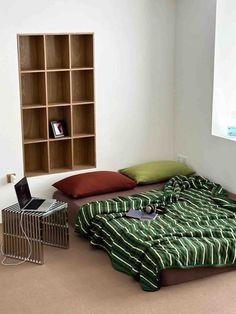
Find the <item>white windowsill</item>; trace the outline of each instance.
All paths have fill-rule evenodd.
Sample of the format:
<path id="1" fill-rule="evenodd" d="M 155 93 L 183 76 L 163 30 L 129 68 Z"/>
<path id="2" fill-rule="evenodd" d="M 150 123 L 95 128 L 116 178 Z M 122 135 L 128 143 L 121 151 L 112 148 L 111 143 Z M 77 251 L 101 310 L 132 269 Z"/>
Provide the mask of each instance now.
<path id="1" fill-rule="evenodd" d="M 222 133 L 218 132 L 220 133 L 212 132 L 212 135 L 215 136 L 226 139 L 233 141 L 236 141 L 236 136 L 230 136 L 226 134 Z"/>

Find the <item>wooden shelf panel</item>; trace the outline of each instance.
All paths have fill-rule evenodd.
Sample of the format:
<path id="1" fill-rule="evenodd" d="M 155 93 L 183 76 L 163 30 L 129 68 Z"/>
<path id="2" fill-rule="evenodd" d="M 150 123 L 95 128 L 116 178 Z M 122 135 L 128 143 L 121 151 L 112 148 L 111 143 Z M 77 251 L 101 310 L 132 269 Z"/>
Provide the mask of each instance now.
<path id="1" fill-rule="evenodd" d="M 69 136 L 71 136 L 71 107 L 69 106 L 60 106 L 58 107 L 52 107 L 48 108 L 48 116 L 49 122 L 52 121 L 63 120 L 65 123 L 66 128 Z"/>
<path id="2" fill-rule="evenodd" d="M 30 172 L 32 176 L 35 173 L 45 173 L 49 171 L 48 164 L 48 160 L 47 143 L 33 143 L 35 144 L 30 144 L 24 145 L 24 155 L 25 167 L 25 171 L 28 175 Z"/>
<path id="3" fill-rule="evenodd" d="M 61 107 L 70 106 L 70 103 L 51 103 L 47 105 L 50 107 Z"/>
<path id="4" fill-rule="evenodd" d="M 86 70 L 84 71 L 88 70 L 92 70 L 95 68 L 91 67 L 82 67 L 78 68 L 72 68 L 71 71 L 83 71 Z"/>
<path id="5" fill-rule="evenodd" d="M 85 67 L 85 68 L 89 67 L 93 67 L 93 35 L 91 34 L 79 34 L 77 35 L 71 35 L 71 67 L 74 68 L 78 68 Z"/>
<path id="6" fill-rule="evenodd" d="M 72 101 L 73 103 L 80 102 L 93 102 L 94 98 L 93 73 L 92 69 L 88 71 L 72 71 Z"/>
<path id="7" fill-rule="evenodd" d="M 52 141 L 49 143 L 50 151 L 50 171 L 55 171 L 58 169 L 72 169 L 72 144 L 71 140 L 63 140 L 59 141 Z"/>
<path id="8" fill-rule="evenodd" d="M 72 102 L 72 105 L 81 105 L 94 104 L 94 101 L 76 101 L 78 102 L 74 101 L 76 102 Z"/>
<path id="9" fill-rule="evenodd" d="M 74 166 L 73 170 L 82 170 L 91 169 L 96 167 L 96 165 L 82 164 L 80 165 Z"/>
<path id="10" fill-rule="evenodd" d="M 74 162 L 74 167 L 80 167 L 78 168 L 85 167 L 94 167 L 96 166 L 95 157 L 95 140 L 92 136 L 88 138 L 83 138 L 75 139 L 73 140 Z"/>
<path id="11" fill-rule="evenodd" d="M 70 76 L 69 72 L 65 71 L 60 71 L 62 72 L 48 72 L 47 75 L 47 79 L 48 99 L 48 105 L 53 105 L 56 103 L 65 104 L 63 103 L 69 104 L 70 102 Z"/>
<path id="12" fill-rule="evenodd" d="M 94 122 L 94 105 L 90 104 L 82 106 L 73 106 L 72 110 L 73 122 L 73 136 L 83 134 L 94 134 L 95 129 Z"/>
<path id="13" fill-rule="evenodd" d="M 62 69 L 69 68 L 69 36 L 67 35 L 46 35 L 46 59 L 47 69 Z"/>
<path id="14" fill-rule="evenodd" d="M 46 71 L 44 70 L 22 70 L 21 72 L 22 74 L 33 73 L 43 73 Z"/>
<path id="15" fill-rule="evenodd" d="M 74 133 L 73 138 L 82 138 L 95 137 L 95 134 L 93 133 L 77 133 L 79 134 L 75 134 Z"/>
<path id="16" fill-rule="evenodd" d="M 49 141 L 58 141 L 70 139 L 72 138 L 70 136 L 66 136 L 64 137 L 54 138 L 50 138 Z"/>
<path id="17" fill-rule="evenodd" d="M 46 109 L 29 109 L 23 111 L 23 129 L 24 139 L 26 142 L 30 140 L 38 141 L 38 139 L 42 140 L 46 140 L 47 138 L 47 126 Z"/>
<path id="18" fill-rule="evenodd" d="M 24 71 L 39 70 L 44 70 L 45 66 L 44 53 L 44 43 L 43 36 L 41 35 L 26 35 L 24 36 L 19 36 L 19 41 L 20 63 L 20 70 Z"/>
<path id="19" fill-rule="evenodd" d="M 57 69 L 52 69 L 48 70 L 47 68 L 46 72 L 48 73 L 55 72 L 67 71 L 71 71 L 70 70 L 69 68 L 59 68 Z"/>
<path id="20" fill-rule="evenodd" d="M 33 104 L 29 105 L 25 105 L 21 108 L 24 110 L 41 108 L 45 108 L 45 105 L 36 104 Z"/>
<path id="21" fill-rule="evenodd" d="M 41 137 L 32 139 L 25 138 L 24 140 L 24 144 L 28 144 L 37 143 L 46 142 L 48 141 L 44 138 L 39 138 Z"/>
<path id="22" fill-rule="evenodd" d="M 48 171 L 39 170 L 37 171 L 25 171 L 25 176 L 28 177 L 38 176 L 45 175 L 49 173 Z"/>
<path id="23" fill-rule="evenodd" d="M 50 170 L 51 175 L 52 174 L 56 173 L 60 173 L 65 172 L 72 171 L 73 169 L 69 167 L 61 167 L 59 168 L 54 168 Z"/>
<path id="24" fill-rule="evenodd" d="M 21 88 L 22 106 L 45 106 L 46 104 L 45 80 L 45 74 L 43 73 L 23 73 L 25 74 L 21 74 Z"/>

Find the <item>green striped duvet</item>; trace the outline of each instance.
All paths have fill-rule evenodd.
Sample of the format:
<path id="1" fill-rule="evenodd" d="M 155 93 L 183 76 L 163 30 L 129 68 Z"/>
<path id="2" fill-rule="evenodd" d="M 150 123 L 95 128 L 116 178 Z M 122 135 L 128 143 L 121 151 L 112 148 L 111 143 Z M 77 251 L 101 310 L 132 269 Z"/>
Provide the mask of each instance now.
<path id="1" fill-rule="evenodd" d="M 202 266 L 219 266 L 236 264 L 236 217 L 234 211 L 236 211 L 236 203 L 227 199 L 225 190 L 219 185 L 199 176 L 177 176 L 168 181 L 162 190 L 155 190 L 126 197 L 119 197 L 105 201 L 92 202 L 82 206 L 77 219 L 75 231 L 80 234 L 89 237 L 91 245 L 102 247 L 109 255 L 114 268 L 128 274 L 140 282 L 142 288 L 147 291 L 154 291 L 159 289 L 161 285 L 160 278 L 160 271 L 169 268 L 186 268 Z M 141 221 L 124 217 L 129 208 L 140 210 L 150 203 L 165 206 L 169 211 L 164 215 L 159 215 L 154 221 Z"/>

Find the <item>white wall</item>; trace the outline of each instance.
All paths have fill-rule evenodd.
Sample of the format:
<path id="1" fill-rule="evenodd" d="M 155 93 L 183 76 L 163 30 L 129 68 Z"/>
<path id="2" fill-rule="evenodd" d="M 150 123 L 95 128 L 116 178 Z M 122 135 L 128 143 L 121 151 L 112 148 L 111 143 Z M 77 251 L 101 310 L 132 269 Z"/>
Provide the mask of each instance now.
<path id="1" fill-rule="evenodd" d="M 213 82 L 214 48 L 216 0 L 176 0 L 176 63 L 175 114 L 175 153 L 181 153 L 188 156 L 190 164 L 200 173 L 222 184 L 232 192 L 236 192 L 236 169 L 235 165 L 236 147 L 235 142 L 222 139 L 211 135 Z"/>
<path id="2" fill-rule="evenodd" d="M 0 40 L 1 44 L 0 61 L 0 84 L 1 88 L 0 99 L 1 106 L 0 127 L 1 152 L 0 157 L 0 198 L 1 209 L 16 201 L 13 185 L 6 184 L 5 175 L 10 172 L 16 172 L 18 180 L 23 176 L 23 167 L 20 116 L 16 33 L 85 32 L 95 32 L 95 55 L 97 150 L 97 168 L 111 170 L 137 163 L 160 158 L 173 158 L 173 93 L 175 0 L 167 0 L 49 0 L 33 1 L 25 0 L 19 1 L 9 0 L 1 3 L 0 20 Z M 57 180 L 73 173 L 64 173 L 30 178 L 29 182 L 34 195 L 45 197 L 51 197 L 53 190 L 50 185 Z"/>

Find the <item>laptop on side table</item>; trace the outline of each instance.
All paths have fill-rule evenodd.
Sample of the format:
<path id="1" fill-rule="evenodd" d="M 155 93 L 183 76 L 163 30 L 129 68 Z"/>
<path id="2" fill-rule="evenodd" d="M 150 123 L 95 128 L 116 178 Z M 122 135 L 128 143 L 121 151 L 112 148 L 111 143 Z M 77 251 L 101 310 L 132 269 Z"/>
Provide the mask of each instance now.
<path id="1" fill-rule="evenodd" d="M 28 182 L 26 177 L 24 177 L 16 184 L 14 185 L 19 205 L 21 210 L 24 211 L 32 211 L 45 212 L 49 211 L 56 201 L 55 199 L 43 199 L 32 197 L 31 194 L 29 187 Z"/>

